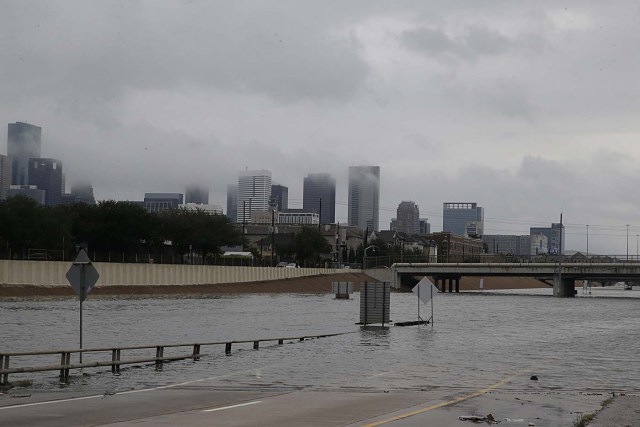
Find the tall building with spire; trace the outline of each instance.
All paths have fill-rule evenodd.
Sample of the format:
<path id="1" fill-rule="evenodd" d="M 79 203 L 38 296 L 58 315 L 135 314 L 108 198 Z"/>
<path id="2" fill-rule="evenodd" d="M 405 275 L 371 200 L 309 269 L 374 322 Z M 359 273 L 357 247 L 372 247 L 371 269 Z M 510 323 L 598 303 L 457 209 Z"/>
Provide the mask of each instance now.
<path id="1" fill-rule="evenodd" d="M 349 225 L 355 226 L 363 230 L 379 231 L 379 204 L 380 182 L 380 166 L 350 166 L 349 171 L 348 208 L 348 219 Z"/>

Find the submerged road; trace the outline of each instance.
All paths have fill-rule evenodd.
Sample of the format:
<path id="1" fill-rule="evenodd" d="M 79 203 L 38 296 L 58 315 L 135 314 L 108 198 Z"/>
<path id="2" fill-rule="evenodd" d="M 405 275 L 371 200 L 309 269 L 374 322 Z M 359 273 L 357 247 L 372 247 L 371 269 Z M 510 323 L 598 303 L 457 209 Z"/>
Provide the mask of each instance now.
<path id="1" fill-rule="evenodd" d="M 457 418 L 462 415 L 485 416 L 490 413 L 503 425 L 570 426 L 580 414 L 598 411 L 605 396 L 590 394 L 516 393 L 499 391 L 511 378 L 507 377 L 483 389 L 460 392 L 443 391 L 369 392 L 301 390 L 276 392 L 229 391 L 217 389 L 200 380 L 150 389 L 128 391 L 104 395 L 76 396 L 51 401 L 51 394 L 21 398 L 0 398 L 0 425 L 15 426 L 172 426 L 375 426 L 466 426 L 474 424 Z"/>

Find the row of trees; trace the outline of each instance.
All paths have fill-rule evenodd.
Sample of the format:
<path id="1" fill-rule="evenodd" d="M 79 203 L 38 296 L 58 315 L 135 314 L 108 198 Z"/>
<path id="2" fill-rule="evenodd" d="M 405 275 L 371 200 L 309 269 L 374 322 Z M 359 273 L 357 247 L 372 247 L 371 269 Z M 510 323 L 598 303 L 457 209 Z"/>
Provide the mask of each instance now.
<path id="1" fill-rule="evenodd" d="M 47 254 L 53 254 L 54 259 L 69 259 L 78 245 L 86 245 L 93 256 L 102 256 L 101 261 L 112 260 L 103 254 L 114 254 L 113 261 L 122 261 L 116 254 L 146 254 L 139 261 L 155 259 L 157 263 L 163 261 L 209 263 L 221 254 L 220 247 L 241 245 L 259 259 L 263 255 L 258 245 L 250 245 L 243 237 L 241 231 L 223 215 L 214 215 L 198 210 L 174 209 L 155 214 L 150 213 L 140 205 L 129 202 L 104 201 L 95 205 L 81 204 L 53 207 L 45 207 L 28 198 L 18 196 L 0 202 L 0 256 L 17 259 L 28 258 L 30 250 L 43 250 Z M 360 263 L 364 257 L 364 245 L 354 249 L 342 248 L 336 260 L 331 246 L 316 227 L 305 227 L 295 234 L 287 236 L 277 235 L 275 251 L 279 260 L 293 261 L 302 266 L 320 266 L 329 261 Z M 368 257 L 398 257 L 402 249 L 379 240 L 375 240 L 369 243 Z M 268 265 L 271 260 L 267 259 L 259 264 Z M 404 255 L 413 255 L 411 250 L 405 250 Z M 265 239 L 266 245 L 270 245 L 270 239 Z"/>
<path id="2" fill-rule="evenodd" d="M 186 254 L 196 253 L 203 262 L 209 257 L 218 256 L 221 246 L 243 244 L 242 234 L 223 215 L 212 215 L 204 211 L 179 209 L 156 214 L 149 213 L 142 206 L 129 202 L 104 201 L 95 205 L 81 204 L 53 207 L 42 206 L 30 199 L 19 196 L 0 202 L 0 250 L 14 258 L 26 258 L 30 249 L 44 249 L 62 254 L 69 253 L 79 244 L 86 245 L 93 252 L 165 254 L 181 260 Z"/>
<path id="3" fill-rule="evenodd" d="M 78 245 L 87 246 L 91 255 L 102 261 L 112 260 L 119 261 L 124 260 L 124 254 L 140 254 L 139 260 L 208 263 L 220 255 L 222 246 L 243 246 L 258 258 L 262 255 L 258 247 L 249 245 L 238 228 L 222 215 L 215 215 L 199 210 L 174 209 L 155 214 L 149 212 L 140 205 L 129 202 L 104 201 L 95 205 L 81 204 L 53 207 L 42 206 L 27 198 L 19 196 L 0 202 L 0 255 L 17 259 L 29 258 L 33 250 L 37 254 L 46 254 L 47 259 L 69 259 Z M 312 227 L 303 229 L 288 239 L 277 242 L 276 251 L 279 259 L 293 261 L 305 266 L 322 265 L 324 256 L 331 253 L 331 247 L 317 229 Z"/>

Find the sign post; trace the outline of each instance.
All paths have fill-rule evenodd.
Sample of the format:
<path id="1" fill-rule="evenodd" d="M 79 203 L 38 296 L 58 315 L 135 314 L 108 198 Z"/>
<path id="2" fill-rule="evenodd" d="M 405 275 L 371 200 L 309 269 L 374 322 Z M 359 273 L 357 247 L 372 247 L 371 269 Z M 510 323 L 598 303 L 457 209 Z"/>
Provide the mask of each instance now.
<path id="1" fill-rule="evenodd" d="M 92 263 L 85 251 L 82 248 L 66 274 L 66 278 L 74 290 L 80 301 L 80 314 L 79 329 L 80 351 L 83 347 L 83 309 L 82 304 L 89 293 L 94 287 L 99 278 L 99 274 L 95 267 Z M 79 355 L 80 364 L 82 362 L 82 351 Z"/>
<path id="2" fill-rule="evenodd" d="M 420 315 L 420 302 L 427 304 L 430 300 L 431 306 L 431 316 L 429 320 L 432 325 L 434 320 L 433 311 L 433 294 L 438 292 L 438 288 L 431 282 L 426 278 L 428 277 L 423 277 L 418 284 L 411 291 L 418 296 L 418 322 L 423 320 Z"/>

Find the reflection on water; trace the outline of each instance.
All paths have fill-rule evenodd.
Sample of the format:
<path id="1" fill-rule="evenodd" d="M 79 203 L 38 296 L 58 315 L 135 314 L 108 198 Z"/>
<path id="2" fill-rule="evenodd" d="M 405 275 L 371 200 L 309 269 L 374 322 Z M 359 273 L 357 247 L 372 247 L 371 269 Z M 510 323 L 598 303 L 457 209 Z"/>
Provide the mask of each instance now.
<path id="1" fill-rule="evenodd" d="M 359 295 L 348 301 L 333 299 L 332 295 L 250 295 L 155 298 L 91 298 L 84 303 L 84 347 L 98 347 L 253 339 L 341 332 L 354 332 L 336 337 L 263 346 L 256 352 L 250 344 L 234 346 L 231 357 L 224 357 L 224 347 L 206 348 L 205 352 L 214 354 L 197 362 L 184 361 L 165 364 L 164 369 L 156 372 L 151 365 L 124 368 L 119 376 L 112 375 L 109 369 L 86 369 L 83 375 L 73 372 L 70 384 L 60 387 L 56 372 L 11 376 L 15 380 L 27 378 L 36 380 L 30 390 L 66 393 L 73 391 L 105 392 L 208 379 L 192 385 L 232 390 L 256 389 L 285 390 L 299 388 L 338 390 L 467 390 L 490 385 L 514 373 L 522 373 L 505 388 L 521 391 L 640 391 L 640 368 L 635 361 L 640 349 L 640 292 L 594 288 L 592 295 L 573 299 L 551 298 L 549 289 L 520 291 L 530 295 L 513 295 L 514 291 L 438 295 L 435 299 L 434 326 L 381 328 L 356 326 L 359 316 Z M 1 351 L 20 351 L 78 347 L 78 301 L 70 298 L 0 301 L 0 318 L 2 322 Z M 391 294 L 391 313 L 395 321 L 417 320 L 416 298 L 411 294 Z M 49 360 L 39 359 L 40 364 L 58 363 L 59 355 Z M 422 316 L 430 315 L 430 307 L 422 306 Z M 539 376 L 539 381 L 529 381 L 529 375 Z"/>

